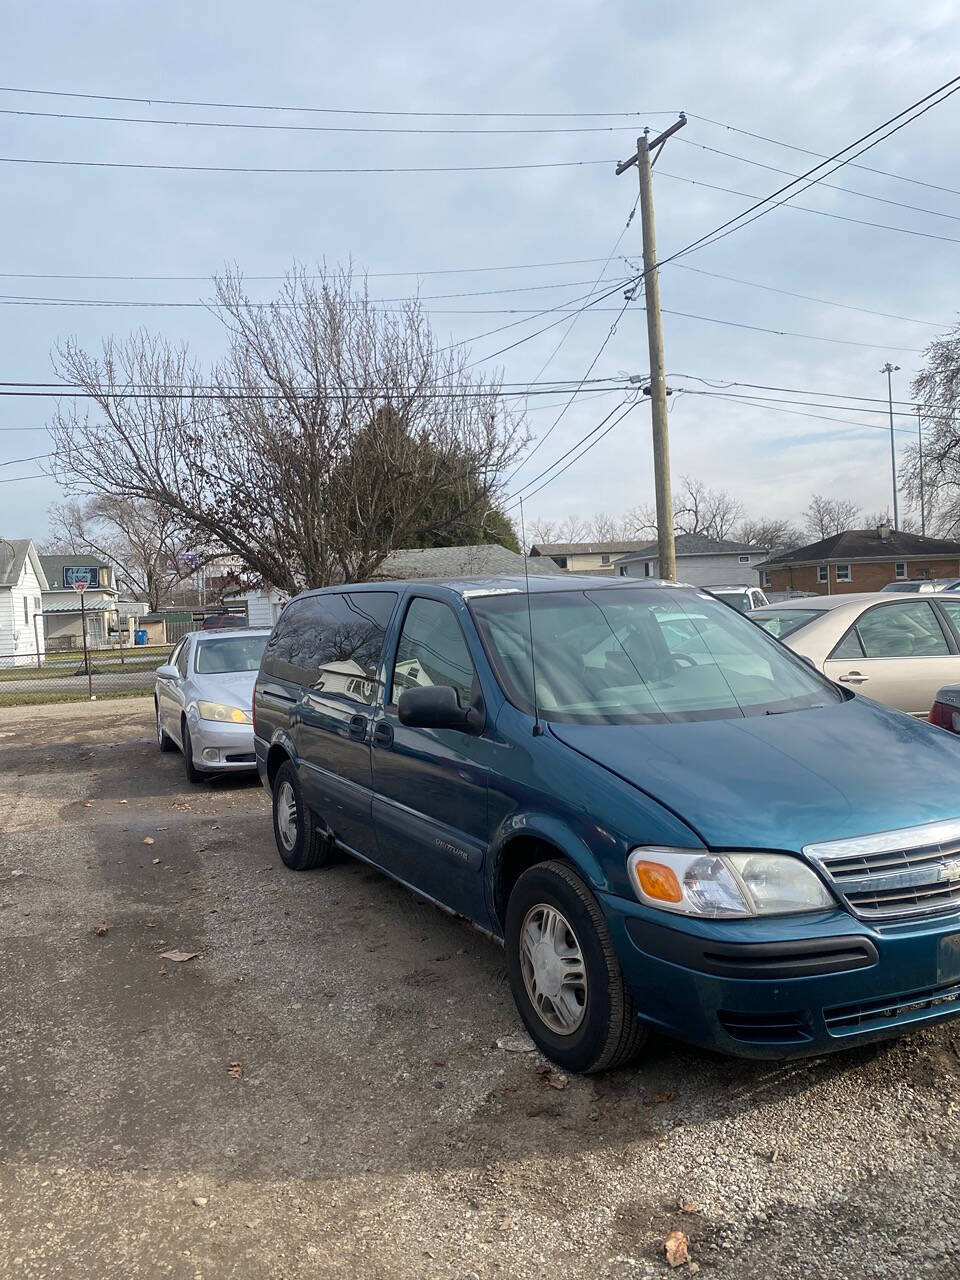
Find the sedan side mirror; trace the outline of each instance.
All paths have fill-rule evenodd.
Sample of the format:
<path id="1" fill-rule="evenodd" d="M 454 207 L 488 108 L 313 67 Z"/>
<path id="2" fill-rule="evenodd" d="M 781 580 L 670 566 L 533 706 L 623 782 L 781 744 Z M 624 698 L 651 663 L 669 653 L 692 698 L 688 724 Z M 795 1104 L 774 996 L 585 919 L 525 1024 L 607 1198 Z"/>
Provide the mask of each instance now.
<path id="1" fill-rule="evenodd" d="M 155 674 L 158 679 L 165 680 L 174 680 L 179 677 L 179 672 L 176 666 L 168 663 L 162 665 L 157 668 Z"/>
<path id="2" fill-rule="evenodd" d="M 400 696 L 398 703 L 398 714 L 400 723 L 408 727 L 443 729 L 452 729 L 474 735 L 482 733 L 485 723 L 485 717 L 482 707 L 473 706 L 464 710 L 459 704 L 456 692 L 451 686 L 438 685 L 406 689 Z"/>

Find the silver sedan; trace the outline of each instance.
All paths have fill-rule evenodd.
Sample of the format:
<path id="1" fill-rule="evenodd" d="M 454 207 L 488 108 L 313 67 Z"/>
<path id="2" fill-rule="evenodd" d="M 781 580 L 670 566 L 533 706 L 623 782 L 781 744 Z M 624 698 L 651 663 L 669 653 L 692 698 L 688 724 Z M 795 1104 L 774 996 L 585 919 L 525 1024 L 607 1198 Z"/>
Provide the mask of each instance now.
<path id="1" fill-rule="evenodd" d="M 167 662 L 157 669 L 155 687 L 156 734 L 159 750 L 166 752 L 179 747 L 183 754 L 187 780 L 197 783 L 217 773 L 256 770 L 252 716 L 252 696 L 261 657 L 271 631 L 247 628 L 188 633 L 174 648 Z"/>
<path id="2" fill-rule="evenodd" d="M 927 716 L 937 690 L 945 684 L 960 682 L 960 593 L 899 594 L 882 592 L 807 597 L 765 607 L 750 613 L 751 619 L 810 661 L 829 678 L 870 698 L 917 716 Z"/>

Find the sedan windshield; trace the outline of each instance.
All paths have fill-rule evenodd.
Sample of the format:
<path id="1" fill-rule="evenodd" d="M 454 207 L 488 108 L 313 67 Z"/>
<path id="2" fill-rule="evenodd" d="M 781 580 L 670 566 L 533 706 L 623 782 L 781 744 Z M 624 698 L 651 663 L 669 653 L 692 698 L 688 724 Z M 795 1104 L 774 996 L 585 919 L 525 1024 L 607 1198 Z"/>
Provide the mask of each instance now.
<path id="1" fill-rule="evenodd" d="M 497 674 L 510 700 L 527 711 L 533 709 L 532 631 L 534 646 L 537 700 L 540 713 L 547 721 L 593 723 L 657 722 L 753 716 L 833 703 L 843 698 L 834 687 L 737 612 L 697 591 L 617 588 L 531 594 L 529 618 L 526 596 L 521 593 L 472 598 L 470 606 Z"/>
<path id="2" fill-rule="evenodd" d="M 269 635 L 265 633 L 217 638 L 203 638 L 198 642 L 195 663 L 195 669 L 198 674 L 221 674 L 235 672 L 257 671 Z"/>
<path id="3" fill-rule="evenodd" d="M 753 620 L 766 631 L 781 640 L 797 631 L 825 613 L 824 609 L 784 609 L 774 611 L 766 609 L 756 614 Z"/>

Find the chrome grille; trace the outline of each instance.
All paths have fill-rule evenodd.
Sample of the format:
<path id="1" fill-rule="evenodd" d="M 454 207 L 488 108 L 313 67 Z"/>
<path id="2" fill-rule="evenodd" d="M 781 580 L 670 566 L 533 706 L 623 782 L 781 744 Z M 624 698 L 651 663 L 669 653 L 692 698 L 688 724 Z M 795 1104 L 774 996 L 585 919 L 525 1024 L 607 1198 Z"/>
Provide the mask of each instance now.
<path id="1" fill-rule="evenodd" d="M 866 920 L 906 917 L 960 910 L 960 823 L 960 819 L 808 846 L 802 851 L 818 864 L 837 891 L 857 916 Z"/>

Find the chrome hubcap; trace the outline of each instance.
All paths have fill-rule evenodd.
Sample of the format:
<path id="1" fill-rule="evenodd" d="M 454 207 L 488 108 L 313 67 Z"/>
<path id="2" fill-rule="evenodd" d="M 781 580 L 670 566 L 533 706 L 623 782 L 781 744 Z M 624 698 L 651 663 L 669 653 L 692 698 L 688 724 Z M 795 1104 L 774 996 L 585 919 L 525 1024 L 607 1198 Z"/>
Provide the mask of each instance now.
<path id="1" fill-rule="evenodd" d="M 276 802 L 277 828 L 284 847 L 287 851 L 291 851 L 295 846 L 298 832 L 296 799 L 294 791 L 289 781 L 283 781 L 278 791 Z"/>
<path id="2" fill-rule="evenodd" d="M 554 907 L 540 903 L 529 910 L 524 920 L 520 936 L 520 961 L 525 987 L 531 1003 L 545 1025 L 557 1035 L 571 1035 L 582 1023 L 586 1011 L 587 987 L 585 964 L 577 938 L 564 916 Z"/>

